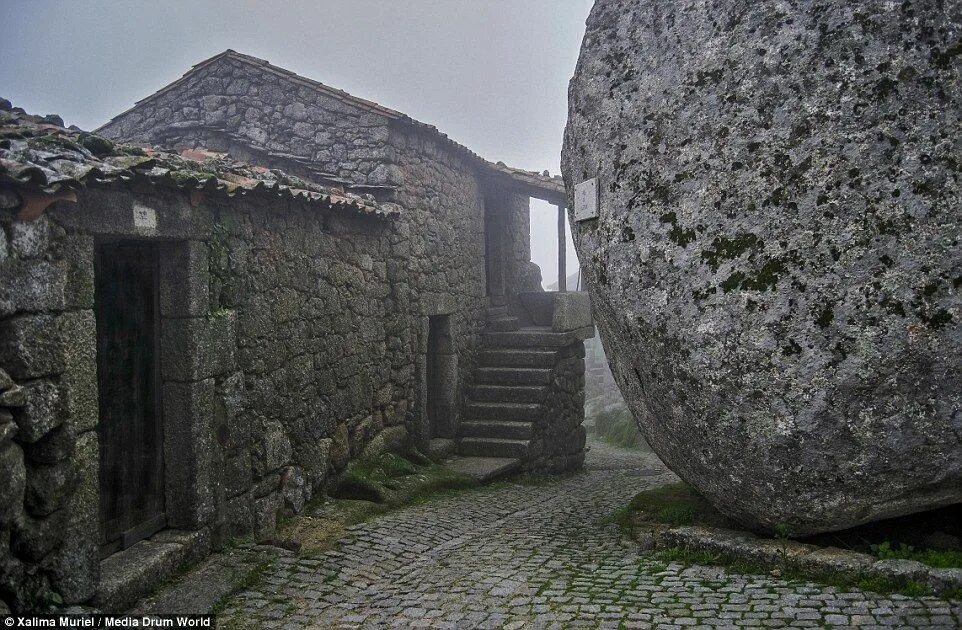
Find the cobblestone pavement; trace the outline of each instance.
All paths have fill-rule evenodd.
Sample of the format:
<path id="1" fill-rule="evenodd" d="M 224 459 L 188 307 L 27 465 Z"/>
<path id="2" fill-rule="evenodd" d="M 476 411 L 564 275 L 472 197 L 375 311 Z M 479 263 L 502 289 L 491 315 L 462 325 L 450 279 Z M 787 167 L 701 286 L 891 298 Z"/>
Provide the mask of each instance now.
<path id="1" fill-rule="evenodd" d="M 873 627 L 925 627 L 952 628 L 962 626 L 962 602 L 840 591 L 830 587 L 792 583 L 766 577 L 729 574 L 717 567 L 691 567 L 654 561 L 618 535 L 617 528 L 604 520 L 641 489 L 674 479 L 651 454 L 626 452 L 594 442 L 583 473 L 546 485 L 501 484 L 492 488 L 458 494 L 394 512 L 351 528 L 338 549 L 313 558 L 283 557 L 265 574 L 262 582 L 230 600 L 223 621 L 227 627 L 330 628 L 379 627 L 490 628 Z"/>

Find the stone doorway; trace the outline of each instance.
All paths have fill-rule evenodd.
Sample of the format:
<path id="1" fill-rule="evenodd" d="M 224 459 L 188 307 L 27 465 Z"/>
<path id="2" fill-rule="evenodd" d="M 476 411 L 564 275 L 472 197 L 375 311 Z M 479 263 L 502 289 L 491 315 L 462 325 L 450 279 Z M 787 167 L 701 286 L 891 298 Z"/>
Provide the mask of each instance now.
<path id="1" fill-rule="evenodd" d="M 427 361 L 427 409 L 429 438 L 454 438 L 456 431 L 457 392 L 458 386 L 458 364 L 451 333 L 450 315 L 429 316 L 429 327 Z"/>
<path id="2" fill-rule="evenodd" d="M 484 202 L 485 263 L 486 279 L 486 294 L 488 298 L 488 306 L 497 307 L 506 305 L 506 294 L 504 260 L 504 229 L 502 204 L 497 202 L 496 198 L 488 197 Z"/>
<path id="3" fill-rule="evenodd" d="M 160 305 L 158 249 L 155 244 L 135 241 L 117 241 L 98 244 L 95 257 L 95 294 L 97 333 L 97 365 L 100 414 L 99 430 L 100 466 L 99 470 L 101 535 L 100 556 L 105 557 L 150 536 L 166 526 L 164 468 L 164 448 L 160 351 Z"/>

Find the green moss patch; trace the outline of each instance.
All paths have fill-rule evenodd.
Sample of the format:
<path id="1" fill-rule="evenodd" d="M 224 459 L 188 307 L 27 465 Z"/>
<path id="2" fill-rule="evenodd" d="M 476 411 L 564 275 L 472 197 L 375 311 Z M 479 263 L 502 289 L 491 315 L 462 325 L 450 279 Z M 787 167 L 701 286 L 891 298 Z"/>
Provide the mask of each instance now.
<path id="1" fill-rule="evenodd" d="M 623 531 L 630 533 L 639 525 L 657 524 L 671 526 L 683 526 L 698 525 L 708 527 L 737 528 L 736 524 L 718 511 L 703 497 L 687 484 L 677 483 L 657 487 L 636 495 L 627 506 L 614 514 L 611 519 L 622 527 Z"/>
<path id="2" fill-rule="evenodd" d="M 374 458 L 357 460 L 351 463 L 343 475 L 334 493 L 337 498 L 366 500 L 398 506 L 410 503 L 422 497 L 444 490 L 469 488 L 477 485 L 476 481 L 466 476 L 454 472 L 439 464 L 432 463 L 425 459 L 418 458 L 420 462 L 416 463 L 405 457 L 390 452 Z"/>

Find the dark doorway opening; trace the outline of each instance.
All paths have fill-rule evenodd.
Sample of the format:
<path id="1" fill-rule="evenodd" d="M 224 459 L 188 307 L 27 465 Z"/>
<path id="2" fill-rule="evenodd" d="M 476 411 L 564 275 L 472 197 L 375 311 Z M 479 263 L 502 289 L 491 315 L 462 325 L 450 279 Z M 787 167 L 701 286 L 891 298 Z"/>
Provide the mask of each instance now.
<path id="1" fill-rule="evenodd" d="M 160 361 L 160 330 L 158 252 L 157 245 L 136 241 L 120 241 L 98 244 L 95 255 L 97 346 L 99 410 L 101 557 L 128 547 L 166 527 Z"/>
<path id="2" fill-rule="evenodd" d="M 490 306 L 502 306 L 506 304 L 505 287 L 503 229 L 504 231 L 502 205 L 493 198 L 486 198 L 484 204 L 485 256 L 486 284 L 486 293 Z"/>
<path id="3" fill-rule="evenodd" d="M 457 395 L 458 381 L 457 356 L 454 351 L 449 315 L 437 315 L 429 317 L 429 325 L 427 367 L 427 410 L 430 438 L 453 438 L 456 430 L 457 412 Z"/>

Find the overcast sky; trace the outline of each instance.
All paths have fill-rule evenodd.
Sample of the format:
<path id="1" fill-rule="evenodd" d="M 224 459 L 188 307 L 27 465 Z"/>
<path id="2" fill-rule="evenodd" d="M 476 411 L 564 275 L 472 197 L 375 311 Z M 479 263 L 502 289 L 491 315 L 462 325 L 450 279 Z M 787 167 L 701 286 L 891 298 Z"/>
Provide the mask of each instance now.
<path id="1" fill-rule="evenodd" d="M 0 95 L 33 114 L 59 113 L 69 123 L 91 130 L 182 75 L 192 65 L 227 48 L 260 57 L 295 72 L 403 112 L 423 122 L 430 123 L 487 159 L 531 170 L 559 173 L 568 81 L 573 73 L 591 0 L 150 0 L 0 0 L 0 19 L 5 34 L 0 40 Z M 542 267 L 545 284 L 556 281 L 556 215 L 552 206 L 532 200 L 532 259 Z M 577 266 L 569 240 L 569 273 Z"/>

